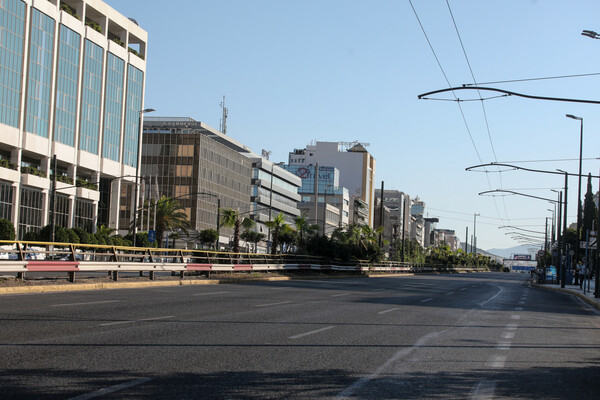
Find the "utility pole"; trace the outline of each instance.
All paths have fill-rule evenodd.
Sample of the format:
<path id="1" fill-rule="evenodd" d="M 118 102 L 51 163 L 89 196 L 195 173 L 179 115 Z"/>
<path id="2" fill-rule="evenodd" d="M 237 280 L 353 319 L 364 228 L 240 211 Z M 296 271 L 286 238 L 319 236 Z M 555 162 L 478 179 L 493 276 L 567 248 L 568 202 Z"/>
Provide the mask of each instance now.
<path id="1" fill-rule="evenodd" d="M 382 229 L 379 235 L 379 247 L 382 248 L 383 242 L 384 219 L 384 181 L 382 181 L 381 184 L 380 208 L 380 222 L 379 227 L 383 228 Z"/>
<path id="2" fill-rule="evenodd" d="M 55 241 L 55 218 L 56 196 L 56 187 L 57 165 L 57 157 L 55 153 L 52 158 L 52 167 L 51 165 L 52 172 L 51 189 L 50 208 L 51 212 L 50 217 L 51 232 L 51 236 L 50 241 L 53 242 Z"/>

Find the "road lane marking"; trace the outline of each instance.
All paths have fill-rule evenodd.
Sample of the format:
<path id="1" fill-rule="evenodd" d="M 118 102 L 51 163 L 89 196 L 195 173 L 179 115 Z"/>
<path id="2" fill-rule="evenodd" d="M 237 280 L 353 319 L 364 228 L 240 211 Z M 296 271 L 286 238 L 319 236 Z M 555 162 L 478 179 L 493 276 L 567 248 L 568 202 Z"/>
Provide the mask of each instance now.
<path id="1" fill-rule="evenodd" d="M 261 304 L 255 306 L 257 307 L 265 307 L 279 305 L 288 304 L 293 302 L 289 301 L 283 301 L 285 302 L 279 302 L 273 303 Z"/>
<path id="2" fill-rule="evenodd" d="M 497 348 L 499 350 L 509 350 L 511 346 L 511 342 L 505 342 L 503 341 L 498 343 Z"/>
<path id="3" fill-rule="evenodd" d="M 77 303 L 73 303 L 55 304 L 49 306 L 51 307 L 74 306 L 86 305 L 105 304 L 111 303 L 120 302 L 120 300 L 107 300 L 105 301 L 85 302 Z"/>
<path id="4" fill-rule="evenodd" d="M 70 400 L 85 400 L 92 399 L 98 397 L 107 395 L 107 394 L 133 387 L 151 381 L 151 378 L 142 378 L 126 382 L 113 386 L 77 396 L 69 399 Z"/>
<path id="5" fill-rule="evenodd" d="M 420 301 L 421 303 L 428 302 L 433 300 L 433 298 L 428 298 Z"/>
<path id="6" fill-rule="evenodd" d="M 515 334 L 514 330 L 509 332 L 504 332 L 502 335 L 502 337 L 506 339 L 510 339 L 514 338 Z"/>
<path id="7" fill-rule="evenodd" d="M 465 288 L 461 288 L 460 291 L 464 291 L 467 289 Z"/>
<path id="8" fill-rule="evenodd" d="M 456 292 L 449 292 L 444 295 L 446 296 L 451 295 L 455 293 Z"/>
<path id="9" fill-rule="evenodd" d="M 228 291 L 219 291 L 215 292 L 201 293 L 193 294 L 193 296 L 200 296 L 209 295 L 222 294 L 231 293 Z"/>
<path id="10" fill-rule="evenodd" d="M 525 301 L 519 301 L 520 306 L 521 305 L 524 305 L 525 303 Z"/>
<path id="11" fill-rule="evenodd" d="M 517 325 L 516 323 L 512 323 L 506 326 L 507 331 L 508 330 L 515 330 L 517 329 Z"/>
<path id="12" fill-rule="evenodd" d="M 338 297 L 347 296 L 351 294 L 349 293 L 343 293 L 339 294 L 331 295 L 331 297 Z"/>
<path id="13" fill-rule="evenodd" d="M 515 311 L 523 311 L 523 307 L 515 307 Z"/>
<path id="14" fill-rule="evenodd" d="M 387 313 L 395 311 L 400 310 L 400 308 L 392 308 L 390 309 L 384 310 L 377 313 L 377 314 L 381 315 Z"/>
<path id="15" fill-rule="evenodd" d="M 109 326 L 114 325 L 131 323 L 142 322 L 159 320 L 166 319 L 175 318 L 175 316 L 164 316 L 160 317 L 149 318 L 133 320 L 118 321 L 107 323 L 99 324 L 99 326 Z"/>
<path id="16" fill-rule="evenodd" d="M 493 368 L 503 368 L 507 357 L 505 356 L 493 355 L 495 356 L 490 357 L 486 363 L 486 366 Z"/>
<path id="17" fill-rule="evenodd" d="M 518 320 L 522 317 L 519 315 L 515 315 L 517 314 L 513 315 L 512 314 L 511 319 Z"/>
<path id="18" fill-rule="evenodd" d="M 385 291 L 386 289 L 379 288 L 377 289 L 372 289 L 375 291 Z"/>
<path id="19" fill-rule="evenodd" d="M 413 346 L 398 351 L 394 355 L 381 365 L 372 373 L 359 379 L 345 389 L 336 396 L 338 398 L 345 398 L 347 399 L 356 398 L 352 395 L 371 381 L 377 379 L 389 369 L 391 365 L 400 359 L 407 356 L 414 351 L 422 347 L 425 343 L 439 335 L 446 333 L 449 329 L 430 333 L 419 338 Z"/>
<path id="20" fill-rule="evenodd" d="M 492 301 L 504 291 L 505 290 L 501 287 L 499 286 L 495 286 L 499 289 L 499 292 L 486 301 L 482 303 L 479 303 L 480 306 L 483 306 Z"/>
<path id="21" fill-rule="evenodd" d="M 472 392 L 469 398 L 471 400 L 489 400 L 493 399 L 496 385 L 496 381 L 480 381 L 475 387 Z"/>
<path id="22" fill-rule="evenodd" d="M 312 335 L 318 333 L 334 328 L 334 326 L 329 326 L 315 330 L 303 333 L 288 337 L 288 339 L 297 339 L 305 336 Z"/>

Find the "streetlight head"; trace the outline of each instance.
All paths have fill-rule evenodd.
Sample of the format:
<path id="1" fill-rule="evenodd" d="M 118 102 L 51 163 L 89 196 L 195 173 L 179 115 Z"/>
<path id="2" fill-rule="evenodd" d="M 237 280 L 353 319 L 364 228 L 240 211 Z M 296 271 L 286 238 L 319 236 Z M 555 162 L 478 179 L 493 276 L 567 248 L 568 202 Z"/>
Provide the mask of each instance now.
<path id="1" fill-rule="evenodd" d="M 582 118 L 580 117 L 575 116 L 571 114 L 566 114 L 566 117 L 577 120 L 582 120 Z"/>
<path id="2" fill-rule="evenodd" d="M 581 34 L 581 35 L 596 39 L 600 37 L 600 35 L 594 31 L 588 30 L 583 30 Z"/>
<path id="3" fill-rule="evenodd" d="M 146 108 L 148 109 L 141 110 L 140 113 L 147 113 L 156 111 L 157 110 L 150 108 Z"/>

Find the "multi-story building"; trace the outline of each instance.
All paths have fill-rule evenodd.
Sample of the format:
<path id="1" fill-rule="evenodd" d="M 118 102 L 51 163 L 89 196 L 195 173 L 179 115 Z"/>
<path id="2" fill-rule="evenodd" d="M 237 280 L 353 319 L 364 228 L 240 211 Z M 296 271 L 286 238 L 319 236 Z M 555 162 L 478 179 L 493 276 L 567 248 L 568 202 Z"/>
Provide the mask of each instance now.
<path id="1" fill-rule="evenodd" d="M 287 171 L 284 165 L 274 163 L 265 158 L 252 153 L 247 153 L 246 156 L 251 158 L 253 171 L 252 174 L 252 189 L 250 218 L 256 222 L 255 231 L 267 234 L 267 241 L 272 240 L 269 230 L 265 223 L 271 220 L 281 213 L 286 223 L 291 226 L 294 226 L 294 219 L 302 214 L 297 204 L 301 200 L 301 196 L 298 192 L 302 182 L 299 177 Z"/>
<path id="2" fill-rule="evenodd" d="M 143 181 L 148 183 L 148 190 L 142 191 L 141 197 L 159 196 L 163 195 L 177 200 L 188 217 L 192 230 L 218 229 L 218 207 L 237 210 L 248 215 L 252 212 L 251 205 L 251 176 L 253 168 L 253 161 L 241 152 L 247 153 L 249 148 L 205 124 L 192 118 L 178 117 L 147 117 L 144 122 L 144 128 L 141 173 Z M 219 243 L 229 243 L 230 229 L 220 229 Z M 151 184 L 152 178 L 156 184 Z"/>
<path id="3" fill-rule="evenodd" d="M 433 246 L 437 247 L 443 244 L 449 245 L 451 251 L 457 251 L 460 244 L 454 230 L 444 229 L 434 229 L 432 232 L 432 236 L 434 239 Z"/>
<path id="4" fill-rule="evenodd" d="M 58 225 L 81 227 L 92 231 L 99 223 L 126 230 L 129 224 L 118 226 L 118 214 L 123 206 L 131 211 L 131 202 L 123 201 L 121 194 L 132 190 L 139 156 L 139 124 L 143 102 L 146 65 L 147 34 L 136 22 L 125 17 L 100 0 L 1 0 L 0 5 L 0 179 L 0 216 L 14 222 L 19 239 L 28 231 L 36 231 L 49 222 L 51 176 L 55 174 L 57 181 L 55 196 L 55 220 Z M 52 157 L 56 155 L 56 168 L 52 170 Z"/>
<path id="5" fill-rule="evenodd" d="M 375 160 L 365 148 L 368 144 L 356 142 L 317 142 L 313 145 L 309 145 L 304 149 L 296 149 L 288 154 L 288 165 L 308 166 L 317 164 L 336 167 L 340 172 L 340 180 L 339 185 L 348 189 L 350 197 L 350 223 L 366 224 L 373 228 L 374 206 L 374 194 Z"/>
<path id="6" fill-rule="evenodd" d="M 404 231 L 404 238 L 410 238 L 410 210 L 411 206 L 410 197 L 406 194 L 397 190 L 384 190 L 383 201 L 384 207 L 389 210 L 389 222 L 384 218 L 385 239 L 391 241 L 397 239 L 402 239 L 402 232 Z M 381 189 L 375 189 L 375 199 L 381 199 Z M 375 228 L 379 227 L 379 220 L 376 219 Z"/>
<path id="7" fill-rule="evenodd" d="M 311 165 L 306 166 L 294 165 L 285 165 L 284 168 L 300 178 L 302 185 L 298 192 L 301 196 L 301 202 L 297 205 L 301 211 L 304 218 L 311 224 L 315 224 L 320 226 L 320 234 L 329 235 L 337 228 L 347 226 L 350 219 L 350 201 L 349 194 L 347 189 L 339 186 L 340 171 L 336 167 Z M 314 173 L 318 167 L 318 174 Z"/>

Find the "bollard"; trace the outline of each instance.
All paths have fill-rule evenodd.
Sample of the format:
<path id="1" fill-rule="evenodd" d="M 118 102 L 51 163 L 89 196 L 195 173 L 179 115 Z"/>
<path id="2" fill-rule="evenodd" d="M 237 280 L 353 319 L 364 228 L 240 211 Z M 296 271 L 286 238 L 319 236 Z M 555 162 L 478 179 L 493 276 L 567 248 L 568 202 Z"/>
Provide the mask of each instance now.
<path id="1" fill-rule="evenodd" d="M 151 280 L 155 280 L 155 272 L 153 271 L 149 271 L 149 279 Z"/>
<path id="2" fill-rule="evenodd" d="M 69 271 L 69 282 L 75 282 L 75 271 Z"/>
<path id="3" fill-rule="evenodd" d="M 186 271 L 182 270 L 179 275 L 180 275 L 180 279 L 184 279 L 185 273 L 185 272 Z"/>
<path id="4" fill-rule="evenodd" d="M 112 277 L 113 281 L 118 281 L 118 271 L 112 271 Z"/>

